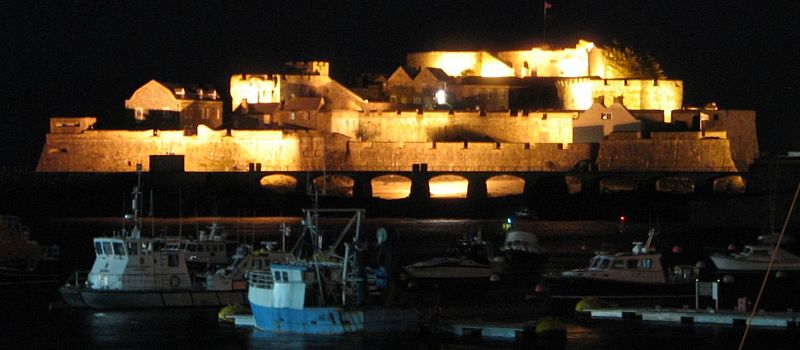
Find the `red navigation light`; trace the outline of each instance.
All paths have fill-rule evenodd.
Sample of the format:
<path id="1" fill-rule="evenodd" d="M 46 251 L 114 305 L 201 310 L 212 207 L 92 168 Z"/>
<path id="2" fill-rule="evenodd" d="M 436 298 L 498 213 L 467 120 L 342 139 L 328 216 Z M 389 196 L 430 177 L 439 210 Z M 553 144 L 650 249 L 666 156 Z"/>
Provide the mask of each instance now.
<path id="1" fill-rule="evenodd" d="M 620 221 L 625 221 L 625 217 L 624 216 L 620 216 Z"/>

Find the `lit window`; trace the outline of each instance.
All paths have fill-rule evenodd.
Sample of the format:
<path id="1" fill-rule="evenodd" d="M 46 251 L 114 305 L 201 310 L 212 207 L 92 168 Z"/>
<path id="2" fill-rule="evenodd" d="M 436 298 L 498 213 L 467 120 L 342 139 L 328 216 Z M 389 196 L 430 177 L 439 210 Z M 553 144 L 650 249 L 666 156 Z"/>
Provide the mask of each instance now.
<path id="1" fill-rule="evenodd" d="M 604 120 L 610 120 L 612 118 L 612 114 L 610 113 L 601 113 L 601 119 Z"/>

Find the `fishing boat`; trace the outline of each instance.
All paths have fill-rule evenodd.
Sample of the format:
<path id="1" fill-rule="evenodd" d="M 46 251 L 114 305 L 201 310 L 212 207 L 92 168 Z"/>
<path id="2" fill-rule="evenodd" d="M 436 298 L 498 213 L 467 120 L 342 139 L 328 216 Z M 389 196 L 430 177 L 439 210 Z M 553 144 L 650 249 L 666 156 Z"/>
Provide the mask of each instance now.
<path id="1" fill-rule="evenodd" d="M 43 245 L 32 239 L 28 227 L 23 225 L 19 217 L 12 215 L 0 215 L 0 279 L 4 282 L 14 283 L 14 282 L 46 279 L 56 277 L 55 268 L 59 260 L 60 251 L 57 245 Z"/>
<path id="2" fill-rule="evenodd" d="M 263 270 L 250 272 L 248 298 L 256 327 L 260 330 L 277 333 L 328 335 L 355 333 L 398 332 L 412 332 L 418 330 L 418 315 L 412 310 L 385 306 L 372 303 L 369 294 L 367 269 L 364 263 L 364 246 L 360 232 L 364 213 L 364 209 L 304 209 L 303 231 L 291 251 L 292 256 L 283 262 L 272 262 Z M 334 237 L 326 234 L 317 226 L 320 213 L 348 213 L 353 215 L 343 231 Z M 387 240 L 378 234 L 378 245 L 386 244 Z"/>
<path id="3" fill-rule="evenodd" d="M 93 239 L 95 260 L 90 272 L 76 272 L 59 290 L 65 302 L 72 307 L 99 309 L 126 309 L 203 306 L 219 306 L 236 303 L 241 304 L 246 303 L 246 289 L 233 287 L 232 279 L 222 273 L 209 273 L 200 278 L 187 268 L 186 251 L 179 250 L 164 249 L 164 241 L 159 238 L 150 238 L 142 237 L 140 227 L 141 173 L 139 173 L 138 185 L 133 189 L 133 215 L 126 215 L 125 224 L 122 230 L 106 237 L 97 237 Z"/>
<path id="4" fill-rule="evenodd" d="M 552 294 L 585 296 L 598 295 L 648 295 L 652 294 L 677 295 L 689 295 L 694 293 L 697 272 L 695 265 L 671 265 L 666 262 L 663 255 L 655 250 L 651 243 L 657 232 L 651 228 L 646 243 L 635 242 L 631 252 L 613 254 L 606 252 L 599 252 L 591 259 L 588 267 L 564 271 L 557 275 L 545 275 L 544 279 Z"/>
<path id="5" fill-rule="evenodd" d="M 730 254 L 722 254 L 718 253 L 710 256 L 710 258 L 718 270 L 728 272 L 742 272 L 763 271 L 767 270 L 772 254 L 776 254 L 771 269 L 779 271 L 796 271 L 800 270 L 800 257 L 782 248 L 777 248 L 771 245 L 746 245 L 741 252 Z"/>

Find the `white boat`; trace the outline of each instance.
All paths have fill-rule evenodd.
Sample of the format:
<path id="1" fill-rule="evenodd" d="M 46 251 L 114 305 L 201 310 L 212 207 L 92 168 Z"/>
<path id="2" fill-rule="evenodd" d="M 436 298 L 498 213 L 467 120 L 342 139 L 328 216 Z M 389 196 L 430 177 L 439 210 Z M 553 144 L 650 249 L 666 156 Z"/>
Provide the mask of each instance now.
<path id="1" fill-rule="evenodd" d="M 800 257 L 797 256 L 781 248 L 776 250 L 774 246 L 758 245 L 746 245 L 741 252 L 732 254 L 713 254 L 710 258 L 718 270 L 725 271 L 762 271 L 767 270 L 773 251 L 775 254 L 775 259 L 772 268 L 773 270 L 786 271 L 800 270 Z"/>
<path id="2" fill-rule="evenodd" d="M 600 252 L 591 259 L 588 268 L 568 270 L 556 276 L 545 276 L 551 291 L 557 294 L 590 295 L 657 294 L 692 294 L 697 274 L 693 265 L 686 265 L 666 266 L 661 253 L 656 252 L 651 245 L 652 240 L 656 233 L 651 229 L 646 243 L 634 242 L 634 247 L 630 253 L 620 253 L 612 254 L 605 252 Z"/>
<path id="3" fill-rule="evenodd" d="M 361 262 L 363 245 L 360 239 L 360 227 L 363 221 L 363 209 L 306 209 L 303 232 L 292 250 L 292 257 L 281 263 L 272 262 L 264 271 L 250 271 L 248 298 L 256 326 L 260 330 L 278 333 L 312 334 L 319 335 L 384 332 L 413 332 L 418 330 L 418 316 L 414 310 L 368 305 L 369 293 L 367 270 Z M 320 213 L 351 212 L 353 216 L 345 229 L 337 237 L 329 237 L 317 228 L 317 219 Z M 378 244 L 384 244 L 386 240 L 379 237 Z M 349 228 L 355 228 L 351 234 Z M 329 244 L 329 248 L 322 247 Z"/>
<path id="4" fill-rule="evenodd" d="M 465 236 L 458 241 L 455 251 L 448 256 L 431 258 L 408 265 L 403 268 L 410 287 L 431 286 L 461 288 L 460 283 L 481 283 L 499 280 L 505 266 L 505 261 L 495 259 L 494 250 L 490 243 L 482 239 L 481 230 L 471 238 Z"/>
<path id="5" fill-rule="evenodd" d="M 200 278 L 188 270 L 185 250 L 175 250 L 163 249 L 163 240 L 155 238 L 146 238 L 141 236 L 139 217 L 141 192 L 138 185 L 133 192 L 133 203 L 134 213 L 128 223 L 130 228 L 106 237 L 93 238 L 95 260 L 91 270 L 87 273 L 76 272 L 59 291 L 67 305 L 74 307 L 86 307 L 96 309 L 124 309 L 203 306 L 222 306 L 230 304 L 244 304 L 246 300 L 246 289 L 234 288 L 232 279 L 225 275 L 224 270 L 219 273 L 210 273 Z"/>

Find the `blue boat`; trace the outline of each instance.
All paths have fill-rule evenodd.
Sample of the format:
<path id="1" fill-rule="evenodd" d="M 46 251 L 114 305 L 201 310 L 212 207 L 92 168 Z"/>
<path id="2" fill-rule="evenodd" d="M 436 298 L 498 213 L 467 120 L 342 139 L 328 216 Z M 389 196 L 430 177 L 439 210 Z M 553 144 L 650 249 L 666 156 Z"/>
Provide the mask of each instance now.
<path id="1" fill-rule="evenodd" d="M 305 209 L 304 230 L 292 250 L 293 254 L 286 261 L 274 262 L 264 270 L 249 272 L 248 298 L 256 326 L 260 330 L 280 333 L 334 335 L 353 333 L 402 332 L 415 332 L 419 329 L 417 313 L 412 310 L 381 305 L 375 298 L 380 292 L 379 287 L 388 285 L 383 265 L 369 273 L 363 261 L 366 244 L 361 242 L 360 229 L 364 213 L 364 209 Z M 351 212 L 353 215 L 343 231 L 332 241 L 317 228 L 319 213 Z M 386 230 L 380 230 L 377 235 L 378 247 L 386 243 Z M 321 248 L 326 243 L 331 245 L 326 249 Z"/>

